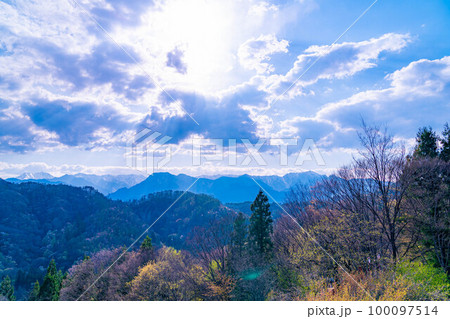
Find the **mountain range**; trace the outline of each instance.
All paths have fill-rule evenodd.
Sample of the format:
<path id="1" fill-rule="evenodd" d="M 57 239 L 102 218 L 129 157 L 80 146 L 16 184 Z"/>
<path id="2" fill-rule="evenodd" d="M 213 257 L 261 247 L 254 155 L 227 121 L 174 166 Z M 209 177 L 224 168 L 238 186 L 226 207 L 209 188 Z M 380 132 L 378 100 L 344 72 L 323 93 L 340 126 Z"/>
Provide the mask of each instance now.
<path id="1" fill-rule="evenodd" d="M 176 175 L 162 172 L 153 174 L 147 177 L 140 175 L 94 175 L 86 174 L 64 175 L 60 177 L 55 177 L 47 173 L 25 173 L 15 178 L 10 178 L 6 180 L 13 183 L 34 182 L 45 184 L 62 184 L 79 187 L 90 186 L 112 199 L 126 201 L 139 199 L 149 194 L 168 190 L 183 191 L 192 186 L 189 191 L 199 194 L 206 194 L 214 197 L 225 203 L 239 203 L 252 201 L 261 187 L 269 194 L 270 200 L 283 201 L 290 188 L 296 184 L 313 185 L 325 176 L 310 171 L 297 173 L 290 173 L 283 176 L 272 175 L 268 176 L 250 176 L 252 175 L 202 177 L 198 178 L 183 174 Z"/>
<path id="2" fill-rule="evenodd" d="M 126 187 L 130 187 L 145 180 L 145 176 L 141 175 L 104 175 L 82 174 L 82 173 L 71 175 L 64 175 L 59 177 L 55 177 L 50 174 L 42 172 L 38 173 L 25 173 L 15 178 L 8 178 L 7 181 L 15 183 L 30 182 L 35 182 L 43 184 L 62 184 L 79 187 L 89 186 L 94 188 L 105 195 L 112 193 L 119 189 Z"/>
<path id="3" fill-rule="evenodd" d="M 292 173 L 282 176 L 257 176 L 243 175 L 235 177 L 225 176 L 213 179 L 204 177 L 198 178 L 183 174 L 175 175 L 168 173 L 154 173 L 140 183 L 128 188 L 122 188 L 108 196 L 112 199 L 116 199 L 125 201 L 129 200 L 138 199 L 147 194 L 168 190 L 178 190 L 182 191 L 187 189 L 192 185 L 189 191 L 199 194 L 201 193 L 213 196 L 224 203 L 239 203 L 252 201 L 261 187 L 276 201 L 283 201 L 286 194 L 292 186 L 300 183 L 311 187 L 325 176 L 309 171 L 308 172 Z"/>

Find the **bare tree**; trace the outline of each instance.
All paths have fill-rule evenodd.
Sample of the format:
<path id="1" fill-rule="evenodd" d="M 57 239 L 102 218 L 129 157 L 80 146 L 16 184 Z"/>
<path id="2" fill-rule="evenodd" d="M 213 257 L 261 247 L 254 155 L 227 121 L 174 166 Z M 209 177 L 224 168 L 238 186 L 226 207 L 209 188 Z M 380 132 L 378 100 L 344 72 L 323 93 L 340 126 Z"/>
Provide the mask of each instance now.
<path id="1" fill-rule="evenodd" d="M 206 275 L 208 279 L 214 282 L 219 281 L 221 276 L 227 274 L 227 261 L 229 246 L 231 241 L 232 225 L 233 220 L 232 216 L 228 216 L 216 219 L 211 219 L 207 228 L 201 227 L 195 227 L 190 236 L 189 243 L 194 256 L 199 260 L 206 271 L 205 275 Z"/>
<path id="2" fill-rule="evenodd" d="M 378 241 L 376 254 L 380 255 L 386 246 L 394 263 L 412 247 L 415 242 L 412 238 L 406 240 L 401 236 L 406 234 L 410 224 L 410 220 L 404 207 L 405 201 L 405 195 L 410 183 L 409 171 L 405 169 L 407 162 L 404 147 L 397 145 L 386 130 L 381 131 L 378 127 L 369 127 L 363 122 L 363 132 L 358 135 L 363 147 L 351 165 L 342 167 L 337 173 L 337 177 L 326 180 L 315 196 L 327 204 L 322 205 L 332 210 L 349 212 L 366 223 L 361 223 L 356 220 L 351 226 L 364 235 L 368 226 L 374 229 L 379 229 L 380 238 L 372 238 L 371 241 Z"/>

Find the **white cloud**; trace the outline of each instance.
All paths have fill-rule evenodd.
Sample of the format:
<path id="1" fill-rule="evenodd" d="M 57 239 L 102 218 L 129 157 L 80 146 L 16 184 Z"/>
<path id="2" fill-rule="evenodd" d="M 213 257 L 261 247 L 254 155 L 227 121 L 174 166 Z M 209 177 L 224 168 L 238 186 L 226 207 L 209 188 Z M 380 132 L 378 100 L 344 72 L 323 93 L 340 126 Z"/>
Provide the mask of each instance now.
<path id="1" fill-rule="evenodd" d="M 257 73 L 272 73 L 275 69 L 273 65 L 268 63 L 271 55 L 282 52 L 287 54 L 288 50 L 287 48 L 289 44 L 287 40 L 278 40 L 275 35 L 271 34 L 267 35 L 262 35 L 256 38 L 252 38 L 243 43 L 239 48 L 238 53 L 238 57 L 241 65 L 248 69 L 257 71 Z"/>
<path id="2" fill-rule="evenodd" d="M 389 87 L 377 90 L 370 90 L 358 93 L 348 98 L 335 102 L 326 104 L 316 115 L 317 119 L 333 121 L 344 127 L 354 127 L 358 125 L 358 118 L 362 117 L 369 121 L 388 124 L 394 133 L 407 138 L 413 136 L 419 127 L 430 125 L 439 130 L 450 117 L 450 55 L 439 59 L 433 60 L 423 59 L 412 62 L 407 66 L 388 75 L 386 79 L 389 83 Z"/>
<path id="3" fill-rule="evenodd" d="M 359 72 L 375 67 L 382 52 L 397 52 L 405 47 L 411 40 L 410 35 L 404 34 L 388 33 L 380 37 L 358 42 L 346 42 L 337 44 L 320 46 L 311 46 L 298 56 L 296 61 L 293 66 L 286 74 L 283 78 L 277 79 L 272 85 L 271 89 L 277 97 L 284 92 L 293 82 L 297 81 L 295 85 L 282 97 L 285 99 L 291 99 L 296 96 L 304 94 L 304 88 L 313 84 L 320 80 L 325 79 L 330 80 L 337 79 L 341 79 L 352 76 Z"/>

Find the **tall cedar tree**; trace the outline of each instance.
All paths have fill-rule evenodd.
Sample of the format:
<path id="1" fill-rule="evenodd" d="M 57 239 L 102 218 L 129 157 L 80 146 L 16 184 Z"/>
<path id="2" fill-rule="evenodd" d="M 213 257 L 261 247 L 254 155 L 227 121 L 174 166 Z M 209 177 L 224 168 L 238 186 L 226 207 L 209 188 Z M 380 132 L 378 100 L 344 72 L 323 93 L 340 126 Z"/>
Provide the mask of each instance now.
<path id="1" fill-rule="evenodd" d="M 63 277 L 61 271 L 57 270 L 55 261 L 52 259 L 49 264 L 46 275 L 45 274 L 44 280 L 39 292 L 38 299 L 44 301 L 55 301 L 59 300 L 59 295 L 62 281 Z"/>
<path id="2" fill-rule="evenodd" d="M 273 220 L 269 209 L 270 205 L 267 196 L 260 190 L 256 198 L 252 204 L 251 207 L 252 214 L 250 218 L 249 241 L 250 246 L 259 256 L 266 260 L 271 258 L 273 243 L 271 237 L 273 230 Z"/>
<path id="3" fill-rule="evenodd" d="M 0 296 L 2 296 L 6 298 L 7 300 L 12 301 L 16 300 L 15 296 L 14 295 L 14 287 L 9 276 L 6 276 L 3 280 L 0 285 Z"/>
<path id="4" fill-rule="evenodd" d="M 414 156 L 420 158 L 428 157 L 429 158 L 436 158 L 438 155 L 438 137 L 434 131 L 429 127 L 423 127 L 418 131 L 416 139 L 417 145 L 414 152 Z"/>

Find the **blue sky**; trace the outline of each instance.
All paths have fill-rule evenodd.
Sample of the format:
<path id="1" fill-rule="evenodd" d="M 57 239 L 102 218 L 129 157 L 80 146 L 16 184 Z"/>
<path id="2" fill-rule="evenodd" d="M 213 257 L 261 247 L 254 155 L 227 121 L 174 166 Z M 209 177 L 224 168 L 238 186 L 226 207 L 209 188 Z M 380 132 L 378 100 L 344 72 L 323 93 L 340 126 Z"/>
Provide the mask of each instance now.
<path id="1" fill-rule="evenodd" d="M 0 1 L 0 176 L 7 177 L 26 171 L 46 171 L 56 175 L 81 172 L 102 174 L 133 172 L 126 164 L 127 143 L 139 128 L 146 127 L 171 137 L 172 159 L 163 170 L 196 175 L 221 174 L 282 174 L 288 171 L 314 170 L 328 174 L 351 159 L 358 147 L 357 131 L 363 118 L 370 124 L 385 124 L 399 142 L 410 148 L 419 127 L 430 126 L 439 131 L 450 118 L 450 1 L 444 1 L 329 1 L 312 0 L 270 1 L 147 0 L 43 1 L 9 1 Z M 326 165 L 318 165 L 313 161 L 300 167 L 281 167 L 272 158 L 263 168 L 253 161 L 247 166 L 230 167 L 223 160 L 192 168 L 190 156 L 192 138 L 238 139 L 238 150 L 242 150 L 240 139 L 279 138 L 313 139 L 322 155 Z M 336 39 L 372 4 L 370 10 L 335 43 Z M 265 147 L 261 150 L 270 157 L 277 153 L 277 148 Z M 281 94 L 301 76 L 289 92 Z M 295 154 L 300 149 L 292 147 L 290 153 Z"/>

